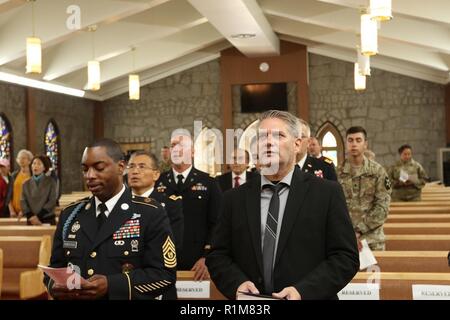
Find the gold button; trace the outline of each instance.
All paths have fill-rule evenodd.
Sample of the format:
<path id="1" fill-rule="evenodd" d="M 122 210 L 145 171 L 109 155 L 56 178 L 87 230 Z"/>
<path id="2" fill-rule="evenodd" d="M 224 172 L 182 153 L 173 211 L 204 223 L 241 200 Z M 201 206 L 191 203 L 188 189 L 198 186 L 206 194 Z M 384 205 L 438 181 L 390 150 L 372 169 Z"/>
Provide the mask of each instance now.
<path id="1" fill-rule="evenodd" d="M 66 253 L 67 257 L 68 256 L 70 255 L 70 251 L 68 250 Z"/>
<path id="2" fill-rule="evenodd" d="M 87 273 L 88 273 L 89 276 L 92 276 L 94 274 L 94 270 L 93 269 L 89 269 Z"/>
<path id="3" fill-rule="evenodd" d="M 95 258 L 97 254 L 95 251 L 91 253 L 90 256 L 91 258 Z"/>
<path id="4" fill-rule="evenodd" d="M 129 252 L 128 251 L 124 251 L 124 255 L 127 256 L 129 255 Z"/>

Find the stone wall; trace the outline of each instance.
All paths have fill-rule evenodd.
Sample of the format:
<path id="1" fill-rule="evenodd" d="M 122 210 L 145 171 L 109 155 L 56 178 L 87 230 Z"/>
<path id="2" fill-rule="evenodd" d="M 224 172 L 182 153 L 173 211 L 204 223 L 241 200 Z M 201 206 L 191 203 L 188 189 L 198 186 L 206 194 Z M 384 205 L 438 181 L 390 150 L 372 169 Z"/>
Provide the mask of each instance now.
<path id="1" fill-rule="evenodd" d="M 60 157 L 62 192 L 69 193 L 73 191 L 82 190 L 83 185 L 80 167 L 81 156 L 85 146 L 93 140 L 93 102 L 89 100 L 38 90 L 34 90 L 36 107 L 36 116 L 35 120 L 36 128 L 36 153 L 40 154 L 45 152 L 44 138 L 46 126 L 51 119 L 55 121 L 60 131 Z M 12 126 L 13 134 L 13 156 L 16 157 L 18 151 L 27 147 L 26 114 L 26 90 L 24 87 L 7 84 L 0 84 L 0 112 L 6 116 Z M 14 169 L 18 169 L 17 164 Z"/>
<path id="2" fill-rule="evenodd" d="M 12 151 L 15 156 L 19 150 L 26 148 L 26 117 L 25 113 L 26 99 L 26 91 L 24 87 L 4 83 L 0 83 L 0 114 L 3 114 L 9 121 L 13 133 L 12 138 Z M 14 164 L 17 169 L 17 165 L 14 162 Z"/>
<path id="3" fill-rule="evenodd" d="M 352 126 L 359 125 L 365 127 L 368 133 L 369 146 L 376 154 L 376 160 L 385 166 L 392 165 L 398 158 L 397 150 L 400 145 L 407 143 L 413 147 L 413 157 L 422 164 L 431 177 L 436 177 L 436 159 L 437 149 L 445 146 L 445 108 L 444 101 L 445 97 L 444 86 L 437 84 L 371 68 L 373 74 L 367 78 L 367 89 L 361 92 L 355 91 L 353 87 L 353 64 L 322 56 L 309 54 L 310 119 L 313 133 L 328 120 L 334 123 L 345 139 L 345 130 Z"/>
<path id="4" fill-rule="evenodd" d="M 169 145 L 171 132 L 178 128 L 188 129 L 193 135 L 194 120 L 201 120 L 204 126 L 221 129 L 220 73 L 219 60 L 214 60 L 150 84 L 141 88 L 141 99 L 133 102 L 128 99 L 128 93 L 110 99 L 104 102 L 105 136 L 125 143 L 152 142 L 151 149 L 158 157 L 160 148 L 164 145 Z"/>
<path id="5" fill-rule="evenodd" d="M 62 193 L 68 193 L 83 189 L 83 182 L 80 163 L 83 150 L 87 145 L 93 141 L 94 132 L 93 129 L 94 103 L 93 101 L 45 91 L 36 91 L 36 144 L 37 152 L 41 153 L 45 152 L 44 136 L 46 127 L 52 118 L 58 126 L 61 139 L 60 148 L 60 161 L 61 171 Z"/>

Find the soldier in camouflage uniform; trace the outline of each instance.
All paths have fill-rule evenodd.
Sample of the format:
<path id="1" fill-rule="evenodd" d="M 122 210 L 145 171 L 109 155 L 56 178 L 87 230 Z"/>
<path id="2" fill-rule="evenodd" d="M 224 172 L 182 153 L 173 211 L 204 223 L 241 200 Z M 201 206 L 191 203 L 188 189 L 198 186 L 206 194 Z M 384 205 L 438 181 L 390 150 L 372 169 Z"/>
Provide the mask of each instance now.
<path id="1" fill-rule="evenodd" d="M 345 194 L 348 208 L 356 235 L 358 239 L 358 244 L 360 247 L 360 240 L 366 239 L 369 245 L 372 250 L 385 250 L 385 238 L 383 230 L 383 225 L 387 217 L 390 203 L 391 184 L 385 169 L 375 161 L 368 159 L 362 154 L 367 147 L 367 135 L 365 129 L 361 127 L 352 127 L 347 130 L 346 139 L 346 143 L 348 158 L 343 165 L 338 168 L 338 179 L 342 186 Z"/>
<path id="2" fill-rule="evenodd" d="M 400 160 L 395 165 L 390 168 L 389 173 L 390 178 L 393 184 L 392 201 L 421 201 L 421 191 L 428 179 L 427 175 L 421 164 L 412 159 L 412 149 L 410 145 L 403 145 L 399 148 Z"/>

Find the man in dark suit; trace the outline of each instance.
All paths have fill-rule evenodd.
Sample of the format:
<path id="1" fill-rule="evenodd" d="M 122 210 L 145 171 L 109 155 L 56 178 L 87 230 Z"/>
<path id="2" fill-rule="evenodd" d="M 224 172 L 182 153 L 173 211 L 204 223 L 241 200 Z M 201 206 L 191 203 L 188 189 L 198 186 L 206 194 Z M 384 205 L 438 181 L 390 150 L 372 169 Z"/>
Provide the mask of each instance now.
<path id="1" fill-rule="evenodd" d="M 251 179 L 252 173 L 247 170 L 249 166 L 250 157 L 248 151 L 242 149 L 236 148 L 231 154 L 231 163 L 230 165 L 231 171 L 217 177 L 216 178 L 223 193 L 224 192 L 230 189 L 235 188 L 245 183 Z"/>
<path id="2" fill-rule="evenodd" d="M 330 180 L 337 181 L 337 177 L 336 172 L 331 160 L 331 164 L 316 158 L 308 155 L 308 149 L 310 141 L 310 129 L 309 125 L 305 120 L 299 119 L 302 127 L 301 136 L 301 145 L 299 153 L 297 155 L 297 163 L 303 172 L 306 172 L 314 175 L 318 177 Z"/>
<path id="3" fill-rule="evenodd" d="M 161 175 L 156 185 L 156 192 L 164 194 L 167 198 L 173 195 L 182 197 L 184 222 L 184 227 L 183 250 L 179 253 L 178 270 L 190 270 L 195 271 L 195 280 L 201 280 L 209 278 L 208 270 L 205 264 L 205 257 L 209 250 L 211 245 L 211 240 L 216 223 L 217 217 L 221 208 L 222 195 L 217 182 L 206 173 L 197 169 L 192 166 L 193 154 L 193 144 L 189 132 L 181 131 L 175 131 L 171 139 L 171 153 L 172 169 Z"/>
<path id="4" fill-rule="evenodd" d="M 44 280 L 50 294 L 56 299 L 153 299 L 165 293 L 167 289 L 176 282 L 176 255 L 168 218 L 161 205 L 152 199 L 132 196 L 131 191 L 124 186 L 122 176 L 125 165 L 120 147 L 115 141 L 108 139 L 101 139 L 86 148 L 82 158 L 82 170 L 88 188 L 94 196 L 67 207 L 62 213 L 55 233 L 50 266 L 56 268 L 65 268 L 71 266 L 78 270 L 83 278 L 87 278 L 87 282 L 76 281 L 75 275 L 70 277 L 75 281 L 65 284 L 58 284 L 47 276 Z"/>
<path id="5" fill-rule="evenodd" d="M 259 129 L 259 150 L 262 166 L 261 174 L 239 188 L 228 191 L 224 196 L 224 209 L 219 221 L 210 253 L 207 257 L 207 263 L 212 279 L 221 292 L 230 299 L 237 297 L 239 292 L 264 293 L 282 299 L 336 299 L 338 293 L 355 275 L 359 267 L 358 251 L 355 237 L 342 190 L 338 183 L 303 173 L 295 165 L 295 154 L 299 152 L 301 141 L 298 129 L 298 119 L 287 112 L 271 110 L 261 115 Z"/>

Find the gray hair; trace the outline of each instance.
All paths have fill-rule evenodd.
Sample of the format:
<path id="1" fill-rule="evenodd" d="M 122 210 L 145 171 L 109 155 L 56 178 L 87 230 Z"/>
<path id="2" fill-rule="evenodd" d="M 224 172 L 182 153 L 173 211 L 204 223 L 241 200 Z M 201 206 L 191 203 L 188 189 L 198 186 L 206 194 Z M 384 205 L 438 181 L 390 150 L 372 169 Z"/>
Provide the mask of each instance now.
<path id="1" fill-rule="evenodd" d="M 288 112 L 284 111 L 274 110 L 270 110 L 261 114 L 259 118 L 258 130 L 259 130 L 261 122 L 266 119 L 273 118 L 279 119 L 283 121 L 287 125 L 289 133 L 294 137 L 299 137 L 299 132 L 300 132 L 302 128 L 302 124 L 300 123 L 298 118 Z"/>
<path id="2" fill-rule="evenodd" d="M 18 158 L 22 155 L 24 155 L 28 157 L 30 161 L 32 160 L 34 156 L 32 152 L 26 149 L 22 149 L 18 152 L 17 157 Z"/>
<path id="3" fill-rule="evenodd" d="M 301 137 L 299 138 L 310 138 L 311 134 L 311 130 L 309 125 L 305 120 L 301 119 L 299 119 L 300 124 L 301 122 L 301 128 L 300 126 L 299 131 L 301 131 Z"/>

